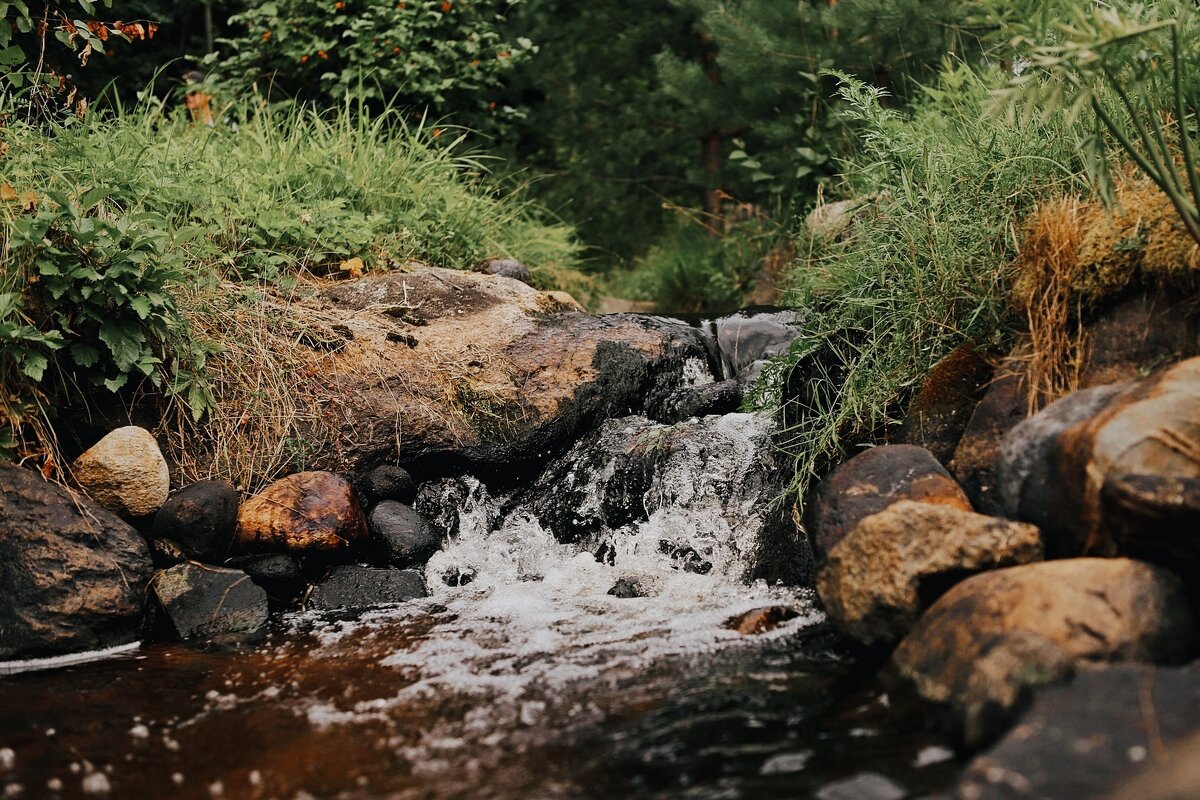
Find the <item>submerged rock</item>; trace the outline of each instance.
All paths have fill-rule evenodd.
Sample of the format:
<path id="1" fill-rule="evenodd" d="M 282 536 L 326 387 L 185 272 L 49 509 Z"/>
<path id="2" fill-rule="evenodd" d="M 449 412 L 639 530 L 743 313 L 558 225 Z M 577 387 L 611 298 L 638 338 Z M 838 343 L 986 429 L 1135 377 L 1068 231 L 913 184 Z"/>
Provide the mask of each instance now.
<path id="1" fill-rule="evenodd" d="M 143 619 L 143 601 L 153 569 L 146 542 L 125 522 L 85 498 L 74 497 L 32 471 L 0 463 L 0 660 L 26 659 L 108 648 L 136 641 Z"/>
<path id="2" fill-rule="evenodd" d="M 170 478 L 167 464 L 157 443 L 148 430 L 135 426 L 126 426 L 112 431 L 76 459 L 71 468 L 72 477 L 98 504 L 117 514 L 129 517 L 140 517 L 155 513 L 167 500 L 170 488 Z"/>
<path id="3" fill-rule="evenodd" d="M 339 566 L 313 588 L 306 601 L 306 607 L 319 610 L 348 609 L 364 609 L 379 605 L 403 603 L 413 599 L 427 596 L 428 592 L 421 572 L 413 570 L 384 569 L 360 566 Z"/>
<path id="4" fill-rule="evenodd" d="M 1062 679 L 1077 663 L 1129 660 L 1164 662 L 1180 661 L 1196 651 L 1197 625 L 1178 577 L 1162 568 L 1126 559 L 1095 559 L 1083 558 L 1024 565 L 976 575 L 958 584 L 933 605 L 896 650 L 892 661 L 926 699 L 950 705 L 967 741 L 976 744 L 989 738 L 1027 698 L 1031 687 Z"/>
<path id="5" fill-rule="evenodd" d="M 212 563 L 221 563 L 229 554 L 237 522 L 239 495 L 234 486 L 227 481 L 209 480 L 191 484 L 172 495 L 155 516 L 151 531 L 152 538 L 167 538 L 177 543 L 189 558 Z"/>
<path id="6" fill-rule="evenodd" d="M 913 445 L 887 445 L 868 449 L 848 460 L 822 482 L 811 505 L 806 523 L 815 549 L 820 556 L 826 555 L 852 530 L 863 520 L 902 500 L 911 500 L 971 511 L 971 506 L 965 494 L 943 466 L 937 462 L 927 450 Z"/>
<path id="7" fill-rule="evenodd" d="M 297 473 L 274 482 L 258 494 L 245 501 L 239 511 L 236 537 L 239 547 L 246 551 L 331 552 L 365 542 L 368 537 L 366 520 L 353 488 L 346 480 L 332 473 L 315 471 Z"/>
<path id="8" fill-rule="evenodd" d="M 904 637 L 927 608 L 956 583 L 977 572 L 1042 560 L 1042 545 L 1038 529 L 1032 525 L 977 514 L 960 508 L 904 500 L 893 504 L 881 512 L 866 518 L 832 549 L 818 576 L 817 589 L 831 619 L 841 630 L 866 646 L 888 645 Z"/>
<path id="9" fill-rule="evenodd" d="M 163 610 L 182 639 L 197 639 L 217 641 L 234 641 L 252 638 L 263 632 L 268 620 L 267 594 L 244 572 L 187 562 L 157 573 L 152 583 L 155 594 Z"/>
<path id="10" fill-rule="evenodd" d="M 440 538 L 432 524 L 422 515 L 407 505 L 394 501 L 384 501 L 375 506 L 367 520 L 372 533 L 381 547 L 389 563 L 397 567 L 407 567 L 423 564 L 439 548 Z"/>

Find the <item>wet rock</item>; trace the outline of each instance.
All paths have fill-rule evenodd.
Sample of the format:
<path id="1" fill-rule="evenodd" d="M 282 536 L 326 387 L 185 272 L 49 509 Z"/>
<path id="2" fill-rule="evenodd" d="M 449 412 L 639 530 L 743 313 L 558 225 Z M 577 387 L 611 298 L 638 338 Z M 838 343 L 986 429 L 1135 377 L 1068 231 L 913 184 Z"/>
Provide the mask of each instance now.
<path id="1" fill-rule="evenodd" d="M 704 557 L 693 547 L 682 545 L 666 540 L 659 540 L 659 551 L 671 558 L 671 568 L 697 574 L 708 574 L 713 568 L 712 562 Z"/>
<path id="2" fill-rule="evenodd" d="M 927 450 L 911 445 L 887 445 L 868 449 L 850 459 L 822 481 L 806 521 L 810 536 L 819 555 L 825 555 L 864 519 L 901 500 L 912 500 L 970 511 L 971 506 L 962 490 L 942 465 L 937 462 Z"/>
<path id="3" fill-rule="evenodd" d="M 638 598 L 648 596 L 646 592 L 642 587 L 635 579 L 627 578 L 619 578 L 609 590 L 606 594 L 623 599 Z"/>
<path id="4" fill-rule="evenodd" d="M 1200 783 L 1200 734 L 1195 734 L 1165 748 L 1161 754 L 1156 753 L 1151 765 L 1134 778 L 1124 784 L 1109 796 L 1109 800 L 1193 800 Z M 1144 751 L 1149 752 L 1147 745 L 1134 745 L 1126 751 L 1126 759 L 1137 761 Z"/>
<path id="5" fill-rule="evenodd" d="M 486 259 L 475 266 L 474 271 L 488 275 L 496 275 L 516 280 L 526 284 L 531 284 L 532 278 L 529 268 L 524 264 L 514 259 L 499 258 Z"/>
<path id="6" fill-rule="evenodd" d="M 499 520 L 499 511 L 491 501 L 485 487 L 475 478 L 464 476 L 457 478 L 447 478 L 422 484 L 413 505 L 415 510 L 431 524 L 440 538 L 447 539 L 457 536 L 463 523 L 462 516 L 478 517 L 477 523 L 491 531 Z"/>
<path id="7" fill-rule="evenodd" d="M 280 603 L 289 603 L 302 595 L 307 587 L 306 577 L 299 562 L 291 556 L 284 554 L 264 554 L 233 557 L 226 562 L 227 566 L 245 572 L 255 584 L 261 587 L 267 594 L 270 600 Z"/>
<path id="8" fill-rule="evenodd" d="M 786 353 L 799 333 L 799 313 L 794 309 L 755 310 L 747 309 L 700 325 L 712 338 L 722 378 L 735 380 L 743 387 L 752 385 L 761 372 L 762 366 L 772 358 Z"/>
<path id="9" fill-rule="evenodd" d="M 681 569 L 711 569 L 714 561 L 737 564 L 744 577 L 795 582 L 811 579 L 811 563 L 807 548 L 777 500 L 783 489 L 783 476 L 772 440 L 774 425 L 767 415 L 731 414 L 688 421 L 668 427 L 638 416 L 608 421 L 552 464 L 518 501 L 533 511 L 542 525 L 564 543 L 584 542 L 594 549 L 625 525 L 656 520 L 685 535 L 673 536 L 666 549 Z"/>
<path id="10" fill-rule="evenodd" d="M 170 478 L 167 464 L 153 436 L 142 427 L 126 426 L 112 431 L 76 459 L 71 468 L 72 478 L 100 505 L 122 516 L 140 517 L 152 514 L 166 502 L 170 488 Z"/>
<path id="11" fill-rule="evenodd" d="M 453 587 L 460 587 L 468 585 L 476 580 L 477 572 L 473 567 L 451 567 L 441 574 L 441 579 L 444 584 Z"/>
<path id="12" fill-rule="evenodd" d="M 331 552 L 365 542 L 368 536 L 366 521 L 354 490 L 346 480 L 333 473 L 315 471 L 297 473 L 274 482 L 242 504 L 238 517 L 236 540 L 241 549 L 253 552 L 287 551 L 292 552 Z"/>
<path id="13" fill-rule="evenodd" d="M 233 641 L 249 639 L 263 633 L 268 620 L 267 593 L 253 582 L 247 574 L 238 570 L 213 567 L 189 562 L 156 573 L 151 585 L 161 607 L 182 639 Z"/>
<path id="14" fill-rule="evenodd" d="M 149 541 L 150 551 L 153 565 L 158 568 L 167 568 L 189 560 L 189 556 L 178 543 L 166 538 L 156 538 Z"/>
<path id="15" fill-rule="evenodd" d="M 439 549 L 440 537 L 432 525 L 419 513 L 407 505 L 394 501 L 385 501 L 378 504 L 370 513 L 368 523 L 372 533 L 381 546 L 389 563 L 398 567 L 407 567 L 422 564 Z"/>
<path id="16" fill-rule="evenodd" d="M 1000 446 L 1004 435 L 1029 415 L 1027 354 L 1019 349 L 998 365 L 992 382 L 971 416 L 956 447 L 954 457 L 948 466 L 952 475 L 959 483 L 977 511 L 991 515 L 1004 515 L 1004 504 L 999 480 Z"/>
<path id="17" fill-rule="evenodd" d="M 909 405 L 900 428 L 891 440 L 898 444 L 912 444 L 926 448 L 939 463 L 946 464 L 952 460 L 959 441 L 974 410 L 982 398 L 994 369 L 992 362 L 972 344 L 966 343 L 958 347 L 938 362 L 926 376 L 917 394 Z"/>
<path id="18" fill-rule="evenodd" d="M 1189 762 L 1169 758 L 1175 746 L 1182 748 L 1200 729 L 1200 671 L 1195 668 L 1162 668 L 1130 664 L 1080 672 L 1070 683 L 1041 690 L 1025 715 L 1001 741 L 969 764 L 956 795 L 965 800 L 1015 800 L 1019 798 L 1051 798 L 1061 800 L 1191 798 L 1196 797 L 1194 782 L 1181 794 L 1170 794 L 1171 783 L 1186 773 L 1196 774 L 1200 759 Z M 1146 775 L 1140 782 L 1132 777 L 1140 772 Z M 1168 792 L 1157 795 L 1155 786 Z"/>
<path id="19" fill-rule="evenodd" d="M 0 660 L 25 659 L 107 648 L 136 641 L 143 618 L 143 599 L 153 571 L 146 542 L 126 523 L 84 497 L 74 497 L 31 470 L 0 464 Z"/>
<path id="20" fill-rule="evenodd" d="M 960 508 L 903 500 L 863 520 L 831 550 L 818 576 L 817 589 L 831 620 L 842 631 L 863 644 L 871 647 L 891 644 L 904 637 L 926 609 L 957 582 L 981 571 L 1042 560 L 1042 545 L 1038 529 L 1032 525 L 977 514 Z"/>
<path id="21" fill-rule="evenodd" d="M 155 516 L 151 530 L 152 538 L 168 538 L 176 542 L 189 558 L 210 563 L 220 563 L 228 556 L 237 523 L 239 493 L 228 481 L 208 480 L 191 484 L 172 495 Z"/>
<path id="22" fill-rule="evenodd" d="M 828 784 L 816 792 L 816 800 L 902 800 L 908 796 L 908 792 L 903 788 L 886 777 L 876 773 L 864 772 L 851 778 Z"/>
<path id="23" fill-rule="evenodd" d="M 682 387 L 669 394 L 663 401 L 660 407 L 650 410 L 650 416 L 658 421 L 671 424 L 706 415 L 731 413 L 737 411 L 743 399 L 742 386 L 735 379 L 693 387 Z"/>
<path id="24" fill-rule="evenodd" d="M 417 492 L 417 485 L 408 471 L 398 466 L 384 464 L 369 471 L 359 481 L 359 489 L 368 505 L 373 505 L 386 500 L 391 500 L 410 505 L 414 502 Z"/>
<path id="25" fill-rule="evenodd" d="M 894 652 L 893 661 L 901 675 L 911 680 L 924 698 L 950 706 L 965 741 L 977 744 L 994 735 L 1026 699 L 1032 687 L 1059 680 L 1076 664 L 1119 660 L 1178 661 L 1193 653 L 1197 642 L 1197 626 L 1178 577 L 1162 568 L 1126 559 L 1071 559 L 1018 566 L 977 575 L 956 585 L 934 604 Z"/>
<path id="26" fill-rule="evenodd" d="M 1056 448 L 1057 466 L 1051 488 L 1057 488 L 1055 509 L 1064 552 L 1085 552 L 1105 555 L 1121 552 L 1125 541 L 1140 549 L 1144 540 L 1153 540 L 1158 533 L 1159 515 L 1148 506 L 1160 495 L 1164 503 L 1163 513 L 1169 515 L 1181 505 L 1172 500 L 1171 480 L 1200 480 L 1200 358 L 1193 358 L 1157 372 L 1120 395 L 1090 419 L 1071 426 L 1060 434 Z M 1147 491 L 1148 483 L 1142 483 L 1141 502 L 1104 504 L 1104 484 L 1112 480 L 1114 486 L 1109 495 L 1120 496 L 1125 475 L 1165 479 L 1163 492 Z"/>
<path id="27" fill-rule="evenodd" d="M 1037 414 L 1021 422 L 1003 436 L 1001 441 L 999 479 L 1006 514 L 1014 518 L 1028 520 L 1053 531 L 1055 524 L 1055 450 L 1060 434 L 1072 425 L 1091 418 L 1128 388 L 1130 383 L 1110 386 L 1102 386 L 1076 392 L 1049 405 Z"/>
<path id="28" fill-rule="evenodd" d="M 797 610 L 784 606 L 770 606 L 761 608 L 753 609 L 729 620 L 725 623 L 725 627 L 734 630 L 743 635 L 756 635 L 771 631 L 784 622 L 799 616 Z"/>
<path id="29" fill-rule="evenodd" d="M 383 569 L 360 566 L 338 566 L 326 578 L 314 587 L 306 602 L 307 608 L 322 610 L 345 609 L 364 609 L 379 605 L 403 603 L 418 598 L 425 597 L 428 593 L 421 573 L 414 570 Z"/>

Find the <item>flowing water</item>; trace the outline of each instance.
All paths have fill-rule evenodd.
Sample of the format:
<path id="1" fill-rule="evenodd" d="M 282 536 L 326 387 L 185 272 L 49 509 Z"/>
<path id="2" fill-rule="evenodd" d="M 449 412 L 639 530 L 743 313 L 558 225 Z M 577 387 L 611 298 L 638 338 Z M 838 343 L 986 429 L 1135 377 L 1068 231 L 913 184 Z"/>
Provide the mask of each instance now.
<path id="1" fill-rule="evenodd" d="M 761 417 L 735 413 L 671 427 L 638 418 L 610 421 L 587 446 L 608 451 L 568 454 L 546 490 L 572 499 L 571 520 L 584 533 L 558 536 L 543 526 L 529 497 L 494 496 L 470 477 L 452 483 L 451 539 L 426 567 L 429 598 L 357 615 L 286 614 L 266 640 L 234 650 L 206 650 L 177 643 L 155 644 L 94 663 L 0 677 L 0 797 L 473 798 L 714 798 L 815 797 L 826 800 L 916 797 L 946 789 L 959 769 L 922 710 L 878 683 L 832 637 L 809 591 L 751 580 L 768 534 L 761 506 L 771 486 L 753 478 L 771 430 Z M 622 458 L 657 446 L 651 477 L 642 463 L 634 513 L 627 519 L 610 497 L 631 485 L 621 475 Z M 736 630 L 741 615 L 766 606 L 787 609 L 783 621 L 756 634 Z"/>

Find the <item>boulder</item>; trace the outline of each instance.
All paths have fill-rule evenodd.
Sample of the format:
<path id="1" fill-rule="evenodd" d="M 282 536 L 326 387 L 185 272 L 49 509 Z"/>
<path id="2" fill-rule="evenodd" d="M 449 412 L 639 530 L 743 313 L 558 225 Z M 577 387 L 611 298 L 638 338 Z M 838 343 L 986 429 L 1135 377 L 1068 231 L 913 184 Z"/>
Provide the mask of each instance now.
<path id="1" fill-rule="evenodd" d="M 825 555 L 864 519 L 901 500 L 912 500 L 970 511 L 971 506 L 965 494 L 943 466 L 937 462 L 927 450 L 913 445 L 886 445 L 869 449 L 848 460 L 822 481 L 808 514 L 806 525 L 818 555 Z"/>
<path id="2" fill-rule="evenodd" d="M 976 407 L 963 431 L 952 460 L 948 465 L 950 472 L 960 484 L 976 510 L 989 515 L 1004 515 L 1004 504 L 999 480 L 1000 447 L 1004 435 L 1029 415 L 1030 409 L 1027 371 L 1028 355 L 1019 347 L 1013 354 L 1001 362 L 983 398 Z"/>
<path id="3" fill-rule="evenodd" d="M 1170 668 L 1125 664 L 1079 672 L 1069 683 L 1041 690 L 1025 715 L 1006 736 L 968 765 L 955 795 L 963 800 L 1006 800 L 1052 798 L 1056 800 L 1127 800 L 1181 800 L 1196 797 L 1197 783 L 1178 784 L 1185 775 L 1200 779 L 1200 750 L 1196 746 L 1200 723 L 1200 670 L 1194 667 Z M 1187 787 L 1182 793 L 1174 793 L 1171 785 Z"/>
<path id="4" fill-rule="evenodd" d="M 156 573 L 152 585 L 158 601 L 180 638 L 224 642 L 250 639 L 264 632 L 268 619 L 267 593 L 253 582 L 247 574 L 238 570 L 221 568 L 187 562 Z"/>
<path id="5" fill-rule="evenodd" d="M 253 552 L 283 551 L 296 553 L 331 552 L 365 542 L 368 537 L 366 520 L 353 488 L 343 477 L 327 472 L 314 471 L 293 474 L 274 482 L 242 504 L 238 517 L 235 540 L 241 549 Z"/>
<path id="6" fill-rule="evenodd" d="M 722 317 L 701 322 L 698 327 L 706 337 L 712 359 L 719 366 L 718 375 L 722 380 L 735 380 L 743 387 L 749 387 L 756 381 L 764 365 L 771 359 L 787 353 L 792 342 L 799 336 L 801 315 L 796 309 L 746 309 Z"/>
<path id="7" fill-rule="evenodd" d="M 404 603 L 410 600 L 427 596 L 428 592 L 422 574 L 415 570 L 384 569 L 359 566 L 338 566 L 327 577 L 313 588 L 306 601 L 306 606 L 311 609 L 323 610 L 346 609 L 364 609 L 379 605 Z"/>
<path id="8" fill-rule="evenodd" d="M 993 362 L 971 343 L 964 343 L 937 362 L 926 376 L 920 388 L 908 407 L 901 425 L 891 439 L 896 444 L 912 444 L 926 448 L 939 463 L 946 464 L 951 461 L 971 415 L 982 398 L 994 369 Z"/>
<path id="9" fill-rule="evenodd" d="M 692 418 L 715 414 L 731 413 L 737 411 L 743 399 L 742 385 L 734 379 L 692 387 L 685 386 L 677 389 L 663 399 L 660 407 L 648 410 L 649 416 L 657 421 L 672 424 Z"/>
<path id="10" fill-rule="evenodd" d="M 532 284 L 532 276 L 528 267 L 520 261 L 508 258 L 490 258 L 482 261 L 474 267 L 474 271 L 483 274 L 500 276 L 519 281 L 526 284 Z"/>
<path id="11" fill-rule="evenodd" d="M 1042 545 L 1038 529 L 1033 525 L 980 515 L 956 507 L 903 500 L 863 520 L 831 550 L 818 576 L 817 589 L 830 619 L 839 629 L 866 646 L 890 645 L 904 637 L 926 609 L 958 581 L 981 571 L 1042 560 Z"/>
<path id="12" fill-rule="evenodd" d="M 384 465 L 372 469 L 360 478 L 358 487 L 368 505 L 372 505 L 387 500 L 392 500 L 406 504 L 412 504 L 416 496 L 417 486 L 410 473 L 401 467 L 393 465 Z"/>
<path id="13" fill-rule="evenodd" d="M 189 485 L 172 495 L 154 517 L 151 533 L 152 538 L 168 538 L 175 542 L 189 558 L 210 563 L 220 563 L 228 556 L 237 523 L 239 493 L 230 482 L 217 480 L 206 480 Z"/>
<path id="14" fill-rule="evenodd" d="M 1193 655 L 1197 640 L 1196 622 L 1178 577 L 1164 569 L 1133 560 L 1082 558 L 1017 566 L 973 576 L 956 585 L 933 605 L 894 652 L 893 663 L 927 700 L 948 704 L 966 742 L 978 744 L 994 734 L 1026 700 L 1032 687 L 1060 679 L 1079 663 L 1131 660 L 1171 662 Z"/>
<path id="15" fill-rule="evenodd" d="M 233 557 L 226 562 L 226 566 L 245 572 L 255 584 L 261 587 L 267 594 L 270 600 L 280 603 L 289 603 L 302 595 L 307 587 L 307 581 L 300 564 L 294 557 L 284 554 L 264 554 Z"/>
<path id="16" fill-rule="evenodd" d="M 1146 374 L 1147 369 L 1200 355 L 1200 318 L 1191 297 L 1186 293 L 1178 293 L 1173 297 L 1134 296 L 1117 304 L 1087 325 L 1088 348 L 1080 379 L 1080 387 L 1090 387 L 1138 380 Z"/>
<path id="17" fill-rule="evenodd" d="M 439 549 L 440 537 L 431 523 L 422 515 L 407 505 L 394 501 L 384 501 L 375 506 L 369 514 L 368 522 L 371 532 L 382 549 L 388 562 L 394 566 L 403 568 L 423 564 Z"/>
<path id="18" fill-rule="evenodd" d="M 0 588 L 0 660 L 26 659 L 108 648 L 136 641 L 143 621 L 143 599 L 153 571 L 147 544 L 127 523 L 83 497 L 75 497 L 31 470 L 0 464 Z"/>
<path id="19" fill-rule="evenodd" d="M 1075 424 L 1093 417 L 1132 385 L 1117 384 L 1091 388 L 1073 393 L 1049 405 L 1033 416 L 1019 423 L 1002 437 L 1000 449 L 999 481 L 1005 513 L 1013 518 L 1028 520 L 1049 529 L 1055 525 L 1056 492 L 1061 490 L 1054 479 L 1056 445 L 1063 431 Z"/>
<path id="20" fill-rule="evenodd" d="M 146 429 L 135 426 L 126 426 L 112 431 L 76 459 L 71 468 L 71 476 L 88 495 L 100 505 L 120 515 L 128 517 L 142 517 L 156 512 L 167 500 L 170 489 L 170 478 L 167 463 L 154 437 Z"/>
<path id="21" fill-rule="evenodd" d="M 1185 578 L 1185 583 L 1194 594 L 1200 593 L 1200 541 L 1197 534 L 1200 529 L 1200 479 L 1164 477 L 1157 475 L 1119 474 L 1107 477 L 1102 488 L 1102 520 L 1122 551 L 1143 559 L 1168 566 Z"/>

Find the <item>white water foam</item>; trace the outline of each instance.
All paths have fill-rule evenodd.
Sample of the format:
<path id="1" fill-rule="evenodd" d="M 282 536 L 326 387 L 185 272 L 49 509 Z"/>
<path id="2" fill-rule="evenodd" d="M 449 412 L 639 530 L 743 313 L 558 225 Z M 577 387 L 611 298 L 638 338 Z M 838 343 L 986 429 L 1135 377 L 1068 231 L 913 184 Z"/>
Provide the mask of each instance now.
<path id="1" fill-rule="evenodd" d="M 104 649 L 35 659 L 0 661 L 0 675 L 9 675 L 23 672 L 58 668 L 91 662 L 110 658 L 136 650 L 141 646 L 141 642 L 133 642 Z"/>

